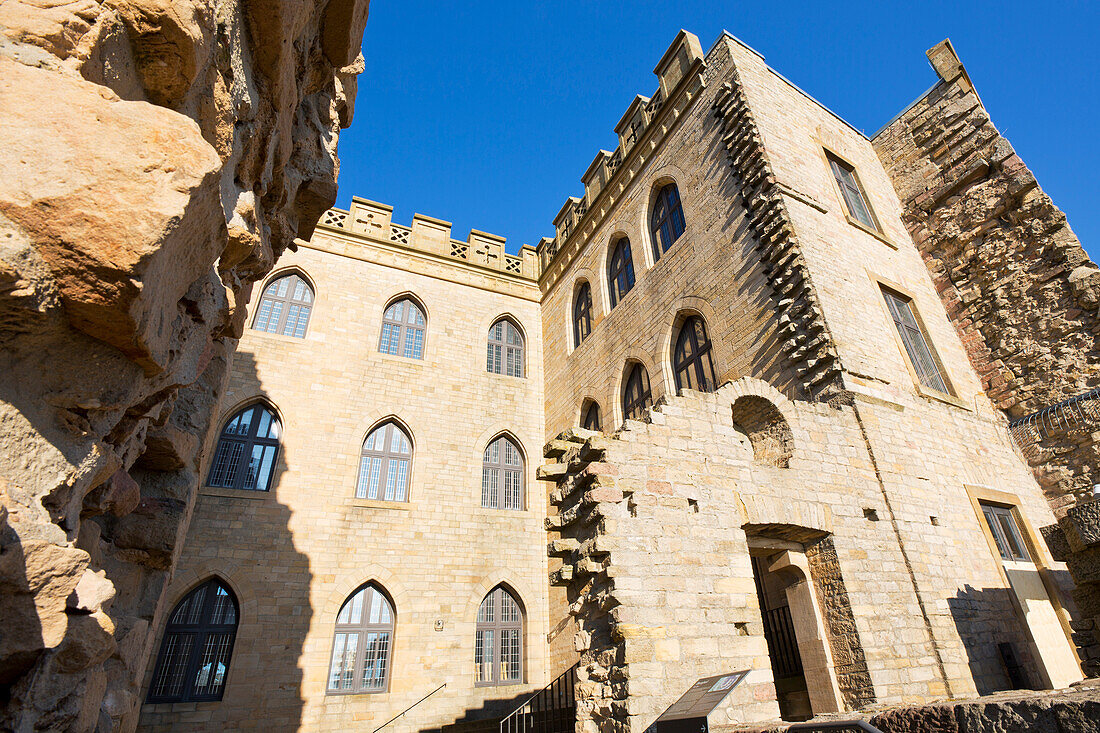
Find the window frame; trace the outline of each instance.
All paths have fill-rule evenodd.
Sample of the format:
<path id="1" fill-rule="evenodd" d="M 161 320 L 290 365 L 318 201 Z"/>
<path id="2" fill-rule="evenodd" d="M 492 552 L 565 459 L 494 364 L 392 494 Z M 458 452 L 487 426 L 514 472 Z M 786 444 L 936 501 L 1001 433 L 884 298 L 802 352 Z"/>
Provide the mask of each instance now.
<path id="1" fill-rule="evenodd" d="M 354 498 L 359 501 L 377 501 L 391 503 L 408 503 L 410 494 L 415 452 L 415 447 L 411 434 L 398 420 L 391 418 L 378 423 L 368 431 L 361 445 Z M 403 498 L 384 498 L 389 488 L 390 467 L 393 463 L 402 461 L 406 463 L 404 473 Z M 364 459 L 379 459 L 377 492 L 382 496 L 370 497 L 369 492 L 371 482 L 370 478 L 364 485 Z M 393 431 L 400 433 L 409 448 L 406 455 L 392 450 Z M 366 447 L 372 436 L 379 431 L 384 431 L 382 437 L 382 449 Z M 397 469 L 399 474 L 401 469 L 398 462 Z M 370 476 L 372 479 L 374 474 L 372 469 Z"/>
<path id="2" fill-rule="evenodd" d="M 427 338 L 427 324 L 428 320 L 426 311 L 420 302 L 407 293 L 390 300 L 382 310 L 382 322 L 377 351 L 381 354 L 420 361 L 424 360 Z M 393 306 L 404 305 L 400 319 L 387 317 Z M 392 344 L 395 340 L 392 336 L 392 331 L 397 328 L 396 353 L 383 349 L 383 344 Z M 419 354 L 407 355 L 407 351 L 416 349 L 415 336 L 410 343 L 410 336 L 420 333 Z M 408 320 L 414 312 L 419 314 L 422 324 L 417 324 Z M 387 329 L 390 329 L 391 335 L 387 339 Z"/>
<path id="3" fill-rule="evenodd" d="M 846 220 L 855 226 L 884 240 L 882 228 L 859 175 L 856 166 L 841 156 L 826 148 L 822 148 L 828 171 L 833 183 L 835 192 L 841 204 Z M 853 211 L 849 195 L 858 196 L 858 201 L 866 213 L 868 222 L 862 221 Z M 851 185 L 841 180 L 841 172 L 848 174 L 851 180 Z"/>
<path id="4" fill-rule="evenodd" d="M 626 297 L 633 288 L 636 282 L 632 257 L 631 243 L 628 236 L 620 236 L 611 243 L 611 254 L 608 260 L 608 281 L 611 307 L 613 308 Z M 625 281 L 625 289 L 621 286 Z"/>
<path id="5" fill-rule="evenodd" d="M 983 518 L 989 530 L 1001 559 L 1007 562 L 1034 562 L 1015 515 L 1015 507 L 992 503 L 987 501 L 979 500 L 978 504 Z"/>
<path id="6" fill-rule="evenodd" d="M 146 704 L 165 704 L 221 701 L 228 682 L 236 636 L 240 621 L 240 603 L 228 584 L 216 576 L 212 576 L 185 593 L 172 608 L 162 634 L 157 654 L 154 661 L 152 676 L 145 700 Z M 194 694 L 194 688 L 207 640 L 213 634 L 229 634 L 228 643 L 225 647 L 224 660 L 225 670 L 218 691 L 207 694 Z M 182 672 L 184 681 L 179 695 L 154 695 L 158 682 L 167 671 L 164 667 L 168 641 L 172 636 L 189 636 L 192 640 Z M 179 623 L 173 620 L 184 608 L 184 604 L 201 591 L 203 595 L 198 622 L 193 624 Z M 212 624 L 212 617 L 219 590 L 223 590 L 233 610 L 233 622 L 229 624 Z M 210 664 L 218 660 L 216 656 Z"/>
<path id="7" fill-rule="evenodd" d="M 340 607 L 333 625 L 329 663 L 326 673 L 325 695 L 334 695 L 383 694 L 389 692 L 392 674 L 396 635 L 396 622 L 397 614 L 395 604 L 383 587 L 374 581 L 368 581 L 358 587 L 346 597 Z M 359 642 L 369 633 L 388 632 L 385 665 L 383 675 L 383 684 L 376 688 L 366 688 L 362 687 L 363 665 L 367 644 Z M 342 634 L 358 634 L 353 665 L 354 673 L 352 678 L 354 685 L 349 689 L 332 688 L 333 666 L 336 649 L 337 635 Z M 367 593 L 362 611 L 362 619 L 369 619 L 370 604 L 369 600 L 373 598 L 367 591 L 372 591 L 388 608 L 390 620 L 388 624 L 382 623 L 373 624 L 366 620 L 355 623 L 340 623 L 339 618 L 345 608 L 359 593 Z"/>
<path id="8" fill-rule="evenodd" d="M 687 230 L 686 217 L 683 211 L 682 199 L 675 181 L 670 181 L 660 185 L 653 199 L 649 216 L 649 231 L 652 241 L 654 263 L 660 260 L 661 256 L 669 251 Z M 663 226 L 667 221 L 672 240 L 666 244 L 661 234 Z M 678 212 L 680 229 L 677 233 L 675 216 Z"/>
<path id="9" fill-rule="evenodd" d="M 713 359 L 713 346 L 706 327 L 706 321 L 701 315 L 693 314 L 683 319 L 676 333 L 671 354 L 676 387 L 678 392 L 684 389 L 691 389 L 704 392 L 713 392 L 717 390 L 717 374 Z M 681 373 L 692 371 L 699 386 L 684 386 Z M 681 355 L 681 347 L 686 341 L 690 341 L 692 349 L 690 355 Z M 699 334 L 694 327 L 697 323 L 702 333 L 702 344 L 699 340 Z"/>
<path id="10" fill-rule="evenodd" d="M 524 684 L 526 679 L 526 613 L 525 608 L 518 595 L 503 584 L 499 584 L 487 593 L 479 604 L 475 624 L 474 656 L 475 666 L 474 687 L 499 687 Z M 498 679 L 496 675 L 490 680 L 479 679 L 484 655 L 479 658 L 478 651 L 479 636 L 487 631 L 494 632 L 489 667 L 490 671 L 499 671 L 503 663 L 501 639 L 504 631 L 518 631 L 519 651 L 519 678 Z M 494 621 L 482 621 L 482 610 L 489 600 L 505 595 L 515 604 L 518 615 L 518 621 L 502 621 L 501 604 L 495 602 L 492 606 L 495 612 Z"/>
<path id="11" fill-rule="evenodd" d="M 594 400 L 587 400 L 582 403 L 581 417 L 580 426 L 585 429 L 597 431 L 602 431 L 601 424 L 601 411 L 599 403 Z M 590 426 L 592 422 L 596 423 L 594 427 Z M 594 413 L 594 420 L 591 419 Z"/>
<path id="12" fill-rule="evenodd" d="M 526 377 L 526 339 L 522 329 L 512 318 L 504 316 L 494 320 L 488 331 L 487 340 L 487 373 L 522 379 Z M 514 328 L 519 344 L 514 344 L 509 343 L 508 327 Z M 499 340 L 494 335 L 494 330 L 498 324 L 504 324 Z M 515 364 L 519 372 L 514 374 L 508 374 L 509 364 Z M 494 348 L 500 349 L 494 360 Z M 494 364 L 499 365 L 499 372 L 493 368 Z"/>
<path id="13" fill-rule="evenodd" d="M 648 370 L 641 361 L 630 361 L 627 366 L 623 383 L 622 398 L 621 402 L 624 420 L 629 419 L 640 420 L 647 407 L 652 407 L 653 401 L 651 384 L 648 374 Z M 636 396 L 631 397 L 631 393 L 636 380 L 638 385 Z M 635 417 L 635 407 L 638 411 Z"/>
<path id="14" fill-rule="evenodd" d="M 581 281 L 576 288 L 573 306 L 573 314 L 574 348 L 578 348 L 583 341 L 591 335 L 592 325 L 592 301 L 590 284 L 586 281 Z"/>
<path id="15" fill-rule="evenodd" d="M 482 452 L 481 507 L 487 509 L 522 512 L 527 510 L 526 491 L 526 458 L 517 441 L 508 434 L 500 434 L 489 441 Z M 515 474 L 518 485 L 519 506 L 506 506 L 507 484 L 509 473 Z M 506 458 L 507 448 L 509 444 L 518 458 L 518 468 L 507 463 Z M 492 447 L 500 443 L 497 461 L 492 460 Z M 492 492 L 494 471 L 496 478 L 496 493 Z"/>
<path id="16" fill-rule="evenodd" d="M 929 334 L 912 295 L 892 284 L 876 279 L 875 283 L 879 291 L 880 299 L 896 343 L 901 353 L 903 362 L 920 392 L 925 395 L 947 400 L 953 404 L 964 406 L 958 399 L 954 386 Z M 922 375 L 924 370 L 918 367 L 911 350 L 912 340 L 906 338 L 906 333 L 916 333 L 921 337 L 921 341 L 917 346 L 923 345 L 937 371 L 934 376 L 938 376 L 943 385 L 943 389 L 931 384 L 926 384 Z M 912 318 L 912 324 L 904 324 L 898 321 L 894 311 L 891 307 L 891 299 L 905 305 Z M 903 327 L 909 331 L 903 333 Z"/>
<path id="17" fill-rule="evenodd" d="M 310 280 L 299 269 L 282 270 L 267 280 L 260 292 L 260 298 L 251 322 L 251 330 L 264 334 L 282 336 L 304 341 L 308 334 L 309 326 L 316 303 L 316 290 Z M 299 307 L 299 315 L 295 322 L 295 332 L 301 321 L 301 311 L 303 307 L 307 310 L 301 336 L 284 332 L 289 315 L 293 307 Z M 270 311 L 265 315 L 263 306 L 265 301 L 282 304 L 277 319 L 276 331 L 266 327 L 270 324 Z M 283 296 L 268 296 L 268 290 L 285 280 L 289 281 L 287 294 Z M 309 300 L 305 301 L 296 298 L 297 287 L 290 288 L 295 278 L 302 283 L 309 294 Z M 264 329 L 257 326 L 262 316 L 266 318 Z"/>
<path id="18" fill-rule="evenodd" d="M 232 413 L 222 424 L 206 476 L 205 487 L 210 488 L 261 493 L 269 493 L 278 467 L 281 451 L 281 441 L 284 434 L 281 417 L 274 407 L 263 401 L 256 401 L 248 404 Z M 244 485 L 249 462 L 246 458 L 256 446 L 274 447 L 264 488 L 250 488 Z M 227 434 L 229 427 L 247 412 L 258 409 L 269 414 L 268 433 L 271 425 L 277 426 L 278 438 L 262 437 L 257 436 L 262 416 L 250 417 L 247 435 Z M 231 444 L 242 445 L 239 462 L 233 470 L 233 478 L 229 484 L 215 482 L 215 473 L 218 469 L 223 444 Z"/>

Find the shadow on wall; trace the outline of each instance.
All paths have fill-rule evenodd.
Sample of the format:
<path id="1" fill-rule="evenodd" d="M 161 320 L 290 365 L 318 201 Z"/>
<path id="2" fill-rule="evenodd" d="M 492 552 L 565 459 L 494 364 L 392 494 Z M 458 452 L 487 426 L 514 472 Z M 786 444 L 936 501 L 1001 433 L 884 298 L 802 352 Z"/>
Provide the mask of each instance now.
<path id="1" fill-rule="evenodd" d="M 268 492 L 256 499 L 200 494 L 176 573 L 177 583 L 173 585 L 156 628 L 156 640 L 141 694 L 145 701 L 171 611 L 192 589 L 213 577 L 219 577 L 237 594 L 240 616 L 222 700 L 215 702 L 144 704 L 139 730 L 219 731 L 250 728 L 259 720 L 267 730 L 290 731 L 303 729 L 302 660 L 305 639 L 313 614 L 309 593 L 312 577 L 308 556 L 296 549 L 291 526 L 292 510 L 276 500 L 288 468 L 294 460 L 283 439 Z M 264 393 L 252 353 L 238 351 L 233 358 L 233 382 L 256 386 L 258 395 Z M 200 486 L 204 485 L 221 429 L 238 406 L 226 405 L 214 419 L 217 425 L 201 470 Z M 210 714 L 205 722 L 197 724 L 195 712 Z"/>
<path id="2" fill-rule="evenodd" d="M 535 693 L 529 691 L 515 696 L 504 698 L 492 698 L 484 700 L 480 707 L 468 709 L 452 723 L 440 727 L 422 728 L 419 733 L 494 733 L 499 730 L 498 722 L 513 711 Z"/>
<path id="3" fill-rule="evenodd" d="M 1020 689 L 1042 689 L 1027 637 L 1019 622 L 1011 590 L 1006 588 L 987 588 L 979 589 L 967 585 L 946 601 L 967 655 L 968 662 L 978 694 L 984 695 L 1003 690 Z"/>

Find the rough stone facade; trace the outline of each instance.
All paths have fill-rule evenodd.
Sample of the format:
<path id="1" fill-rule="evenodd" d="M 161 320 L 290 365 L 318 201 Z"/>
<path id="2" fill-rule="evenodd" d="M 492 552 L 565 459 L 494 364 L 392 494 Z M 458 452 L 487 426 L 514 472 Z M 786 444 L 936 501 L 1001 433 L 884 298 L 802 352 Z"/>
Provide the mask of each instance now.
<path id="1" fill-rule="evenodd" d="M 946 309 L 991 400 L 1019 423 L 1014 431 L 1057 517 L 1074 514 L 1072 548 L 1063 537 L 1054 539 L 1076 580 L 1074 597 L 1084 616 L 1077 624 L 1082 655 L 1090 659 L 1089 671 L 1100 674 L 1100 588 L 1095 570 L 1100 549 L 1095 543 L 1082 543 L 1078 526 L 1096 512 L 1076 504 L 1091 506 L 1100 463 L 1100 410 L 1093 399 L 1045 416 L 1041 411 L 1100 387 L 1100 269 L 1088 257 L 1064 217 L 1005 138 L 997 131 L 949 41 L 927 52 L 940 81 L 872 139 L 905 207 L 904 221 L 927 264 Z M 1096 535 L 1097 527 L 1083 533 Z"/>
<path id="2" fill-rule="evenodd" d="M 0 427 L 0 730 L 131 731 L 137 723 L 139 687 L 162 614 L 162 601 L 194 504 L 202 448 L 221 396 L 253 284 L 298 237 L 309 237 L 318 218 L 335 200 L 338 132 L 351 121 L 367 0 L 333 0 L 292 5 L 276 2 L 129 2 L 36 3 L 15 1 L 0 4 L 0 175 Z"/>

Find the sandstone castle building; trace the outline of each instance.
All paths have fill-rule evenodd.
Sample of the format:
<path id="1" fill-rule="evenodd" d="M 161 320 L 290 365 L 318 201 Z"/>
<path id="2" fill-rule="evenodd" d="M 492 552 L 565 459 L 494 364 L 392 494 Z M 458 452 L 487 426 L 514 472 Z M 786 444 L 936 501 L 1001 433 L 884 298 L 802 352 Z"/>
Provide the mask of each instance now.
<path id="1" fill-rule="evenodd" d="M 1099 377 L 1100 276 L 1060 214 L 992 123 L 949 41 L 929 51 L 936 84 L 875 135 L 865 136 L 767 65 L 759 53 L 725 32 L 707 49 L 682 30 L 656 65 L 657 90 L 634 99 L 616 125 L 617 147 L 599 151 L 554 219 L 555 235 L 509 255 L 503 238 L 476 230 L 457 240 L 448 222 L 418 213 L 406 227 L 387 205 L 358 197 L 309 228 L 309 207 L 334 192 L 315 182 L 296 191 L 287 221 L 263 231 L 300 234 L 295 247 L 248 250 L 249 202 L 234 208 L 216 278 L 188 280 L 178 319 L 220 324 L 161 349 L 184 364 L 107 428 L 108 407 L 97 398 L 65 403 L 66 426 L 95 448 L 58 490 L 15 484 L 41 462 L 4 458 L 1 550 L 70 552 L 55 593 L 23 589 L 0 600 L 10 619 L 17 601 L 69 619 L 46 651 L 0 638 L 1 724 L 22 730 L 519 731 L 540 713 L 563 731 L 642 733 L 700 677 L 747 672 L 710 717 L 711 725 L 762 724 L 1019 689 L 1060 690 L 1098 671 L 1100 521 L 1092 414 Z M 356 63 L 347 54 L 367 15 L 335 2 L 337 16 L 311 40 L 333 63 L 332 129 L 350 123 Z M 151 375 L 159 363 L 121 335 L 116 345 Z M 214 309 L 209 294 L 230 281 L 239 285 Z M 345 20 L 357 16 L 348 39 L 325 31 Z M 150 343 L 169 326 L 141 322 Z M 30 532 L 36 503 L 53 512 Z M 11 357 L 24 384 L 35 369 Z M 40 404 L 63 399 L 43 386 Z"/>
<path id="2" fill-rule="evenodd" d="M 238 350 L 196 508 L 166 600 L 170 606 L 144 686 L 141 730 L 378 728 L 425 730 L 472 718 L 496 719 L 575 666 L 575 713 L 583 730 L 642 731 L 700 676 L 752 670 L 724 703 L 717 722 L 746 723 L 1018 688 L 1061 688 L 1083 677 L 1072 636 L 1070 582 L 1037 531 L 1055 520 L 942 293 L 907 227 L 913 175 L 931 176 L 946 154 L 919 146 L 931 133 L 912 122 L 982 110 L 949 43 L 930 52 L 938 84 L 875 137 L 867 138 L 766 65 L 759 53 L 725 34 L 704 54 L 695 36 L 681 31 L 656 68 L 658 89 L 633 101 L 617 125 L 618 148 L 600 151 L 554 220 L 556 235 L 511 256 L 499 237 L 476 230 L 458 241 L 445 221 L 417 214 L 408 227 L 391 220 L 392 207 L 355 197 L 349 210 L 329 210 L 309 242 L 284 255 L 259 291 Z"/>

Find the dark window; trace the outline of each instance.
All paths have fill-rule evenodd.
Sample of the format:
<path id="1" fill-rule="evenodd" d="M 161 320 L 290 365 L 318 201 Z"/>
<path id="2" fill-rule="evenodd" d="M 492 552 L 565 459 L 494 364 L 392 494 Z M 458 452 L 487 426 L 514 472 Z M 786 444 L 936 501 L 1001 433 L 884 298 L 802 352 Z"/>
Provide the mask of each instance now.
<path id="1" fill-rule="evenodd" d="M 644 415 L 646 409 L 651 406 L 652 401 L 648 375 L 642 363 L 635 362 L 629 369 L 623 395 L 623 409 L 624 417 L 630 419 L 641 419 Z"/>
<path id="2" fill-rule="evenodd" d="M 983 504 L 981 506 L 984 517 L 997 545 L 999 553 L 1004 560 L 1015 561 L 1029 561 L 1031 560 L 1011 509 L 1007 507 Z"/>
<path id="3" fill-rule="evenodd" d="M 872 216 L 855 172 L 851 166 L 834 157 L 828 157 L 832 171 L 842 194 L 849 215 L 854 219 L 868 228 L 877 230 L 877 226 Z"/>
<path id="4" fill-rule="evenodd" d="M 394 624 L 394 612 L 388 599 L 375 586 L 368 584 L 358 589 L 342 606 L 336 621 L 327 691 L 335 693 L 384 692 L 388 684 Z"/>
<path id="5" fill-rule="evenodd" d="M 582 427 L 589 430 L 593 430 L 597 431 L 601 430 L 600 423 L 600 409 L 598 404 L 594 401 L 589 401 L 583 412 L 582 419 Z"/>
<path id="6" fill-rule="evenodd" d="M 394 422 L 387 422 L 373 430 L 367 437 L 362 446 L 359 475 L 356 494 L 357 498 L 376 499 L 387 501 L 407 501 L 408 478 L 412 455 L 411 442 L 407 434 Z"/>
<path id="7" fill-rule="evenodd" d="M 678 334 L 674 349 L 674 364 L 677 389 L 690 389 L 707 392 L 712 392 L 717 388 L 711 352 L 711 343 L 708 337 L 703 319 L 697 316 L 692 316 L 685 321 Z"/>
<path id="8" fill-rule="evenodd" d="M 274 280 L 264 289 L 253 325 L 255 330 L 285 335 L 304 339 L 314 299 L 313 290 L 303 278 L 296 274 L 290 274 Z"/>
<path id="9" fill-rule="evenodd" d="M 154 703 L 221 700 L 238 622 L 238 608 L 236 600 L 228 589 L 217 579 L 211 579 L 188 594 L 173 610 L 166 627 L 147 701 Z"/>
<path id="10" fill-rule="evenodd" d="M 523 360 L 524 342 L 519 330 L 512 322 L 505 318 L 496 322 L 490 329 L 487 348 L 487 371 L 493 373 L 519 377 L 523 377 Z"/>
<path id="11" fill-rule="evenodd" d="M 900 335 L 910 362 L 918 377 L 919 382 L 926 387 L 945 393 L 949 392 L 945 379 L 939 366 L 939 362 L 918 322 L 910 299 L 902 295 L 883 288 L 882 292 L 887 304 L 893 321 Z"/>
<path id="12" fill-rule="evenodd" d="M 686 226 L 678 190 L 675 184 L 666 184 L 658 193 L 651 216 L 651 231 L 653 240 L 654 260 L 658 260 L 663 252 L 666 252 L 685 230 Z"/>
<path id="13" fill-rule="evenodd" d="M 523 682 L 523 639 L 524 617 L 520 606 L 516 599 L 503 587 L 497 587 L 486 596 L 479 607 L 476 623 L 475 654 L 475 684 L 480 685 L 502 685 Z"/>
<path id="14" fill-rule="evenodd" d="M 270 487 L 270 482 L 278 456 L 281 426 L 274 412 L 262 404 L 255 404 L 241 410 L 232 417 L 222 430 L 208 478 L 208 485 L 214 487 L 267 491 Z"/>
<path id="15" fill-rule="evenodd" d="M 591 310 L 592 304 L 589 284 L 585 282 L 578 288 L 573 309 L 574 341 L 575 348 L 591 333 Z"/>
<path id="16" fill-rule="evenodd" d="M 422 359 L 424 336 L 426 322 L 422 312 L 410 299 L 402 299 L 388 306 L 384 312 L 379 351 L 391 355 L 400 355 L 407 358 Z"/>
<path id="17" fill-rule="evenodd" d="M 486 446 L 483 457 L 482 507 L 519 510 L 524 510 L 524 484 L 522 455 L 517 447 L 507 437 L 501 436 Z"/>
<path id="18" fill-rule="evenodd" d="M 635 279 L 629 239 L 623 236 L 613 245 L 613 249 L 609 264 L 609 283 L 611 299 L 611 306 L 614 307 L 633 287 Z"/>

